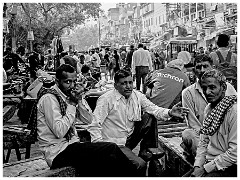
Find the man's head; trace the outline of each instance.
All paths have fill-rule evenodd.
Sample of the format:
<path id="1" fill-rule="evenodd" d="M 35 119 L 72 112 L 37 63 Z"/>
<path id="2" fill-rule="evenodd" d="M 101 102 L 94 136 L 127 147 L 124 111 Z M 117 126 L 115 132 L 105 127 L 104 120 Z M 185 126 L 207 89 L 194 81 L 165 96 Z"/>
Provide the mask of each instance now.
<path id="1" fill-rule="evenodd" d="M 83 65 L 81 69 L 81 72 L 83 76 L 91 75 L 90 74 L 90 67 L 87 65 Z"/>
<path id="2" fill-rule="evenodd" d="M 206 71 L 201 78 L 200 83 L 201 86 L 203 90 L 203 92 L 208 102 L 214 107 L 224 98 L 226 89 L 227 89 L 226 80 L 226 78 L 219 70 L 213 69 Z"/>
<path id="3" fill-rule="evenodd" d="M 199 53 L 202 54 L 204 53 L 204 48 L 202 47 L 199 48 Z"/>
<path id="4" fill-rule="evenodd" d="M 182 59 L 185 65 L 186 64 L 187 64 L 191 62 L 191 58 L 192 58 L 190 53 L 186 51 L 182 51 L 177 54 L 177 59 Z"/>
<path id="5" fill-rule="evenodd" d="M 134 45 L 130 45 L 130 50 L 134 50 Z"/>
<path id="6" fill-rule="evenodd" d="M 216 43 L 218 47 L 228 47 L 230 38 L 229 37 L 228 35 L 224 34 L 219 34 L 217 37 L 217 42 Z"/>
<path id="7" fill-rule="evenodd" d="M 35 43 L 33 46 L 34 51 L 38 53 L 42 53 L 42 47 L 40 43 Z"/>
<path id="8" fill-rule="evenodd" d="M 80 63 L 83 64 L 84 64 L 85 57 L 82 53 L 80 56 Z"/>
<path id="9" fill-rule="evenodd" d="M 201 55 L 196 56 L 194 63 L 194 71 L 196 75 L 200 80 L 201 78 L 201 76 L 208 70 L 212 69 L 213 61 L 210 57 L 204 54 L 199 54 Z"/>
<path id="10" fill-rule="evenodd" d="M 171 61 L 166 65 L 166 67 L 171 68 L 176 68 L 180 70 L 183 70 L 184 66 L 184 61 L 181 59 L 175 59 Z"/>
<path id="11" fill-rule="evenodd" d="M 77 69 L 77 61 L 72 57 L 68 55 L 65 55 L 62 59 L 64 60 L 65 64 L 68 64 L 75 68 L 76 71 Z"/>
<path id="12" fill-rule="evenodd" d="M 25 48 L 22 46 L 18 47 L 18 49 L 16 51 L 16 53 L 21 55 L 22 57 L 25 53 Z"/>
<path id="13" fill-rule="evenodd" d="M 75 90 L 77 79 L 77 75 L 76 71 L 71 65 L 67 64 L 63 64 L 57 68 L 56 73 L 56 82 L 60 90 L 67 96 L 71 96 L 71 93 L 74 88 Z"/>
<path id="14" fill-rule="evenodd" d="M 128 98 L 129 98 L 132 92 L 133 88 L 133 79 L 130 71 L 124 69 L 120 69 L 122 70 L 117 71 L 114 77 L 114 86 L 116 90 L 119 90 L 117 91 L 127 99 Z"/>
<path id="15" fill-rule="evenodd" d="M 139 45 L 138 43 L 138 48 L 143 48 L 144 46 L 141 42 Z"/>

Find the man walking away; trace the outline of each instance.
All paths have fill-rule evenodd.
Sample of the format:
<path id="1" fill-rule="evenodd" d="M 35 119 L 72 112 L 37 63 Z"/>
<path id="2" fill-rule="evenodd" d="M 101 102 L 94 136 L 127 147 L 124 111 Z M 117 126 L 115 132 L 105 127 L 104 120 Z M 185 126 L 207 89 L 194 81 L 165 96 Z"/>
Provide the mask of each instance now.
<path id="1" fill-rule="evenodd" d="M 146 86 L 145 88 L 144 83 L 145 78 L 149 72 L 153 70 L 152 64 L 152 60 L 149 52 L 148 51 L 143 49 L 143 44 L 140 43 L 138 46 L 138 50 L 133 53 L 132 62 L 132 73 L 136 78 L 136 84 L 137 90 L 140 90 L 141 82 L 142 80 L 142 86 L 143 84 L 142 91 L 145 95 L 146 90 Z"/>

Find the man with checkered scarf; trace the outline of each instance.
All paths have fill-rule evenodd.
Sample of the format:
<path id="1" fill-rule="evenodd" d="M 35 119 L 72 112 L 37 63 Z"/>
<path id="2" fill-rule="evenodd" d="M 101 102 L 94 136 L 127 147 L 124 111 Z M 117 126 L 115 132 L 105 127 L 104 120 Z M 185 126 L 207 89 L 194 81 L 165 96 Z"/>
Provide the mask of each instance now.
<path id="1" fill-rule="evenodd" d="M 226 82 L 226 78 L 219 70 L 213 69 L 205 72 L 201 78 L 200 83 L 204 94 L 209 104 L 206 107 L 204 111 L 204 118 L 203 125 L 200 130 L 200 140 L 198 145 L 197 152 L 194 164 L 194 170 L 192 174 L 193 176 L 202 177 L 237 177 L 237 95 L 227 95 L 225 94 L 227 87 Z"/>

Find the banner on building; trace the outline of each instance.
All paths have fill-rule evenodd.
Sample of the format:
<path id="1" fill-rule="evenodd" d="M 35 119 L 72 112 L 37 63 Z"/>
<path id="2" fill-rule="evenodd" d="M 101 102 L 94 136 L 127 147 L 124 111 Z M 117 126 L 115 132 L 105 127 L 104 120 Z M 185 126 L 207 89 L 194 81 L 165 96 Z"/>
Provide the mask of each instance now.
<path id="1" fill-rule="evenodd" d="M 3 21 L 3 33 L 9 33 L 8 22 L 10 21 L 6 18 L 4 18 Z"/>
<path id="2" fill-rule="evenodd" d="M 174 30 L 174 36 L 178 36 L 179 34 L 179 27 L 175 27 Z"/>
<path id="3" fill-rule="evenodd" d="M 28 31 L 27 38 L 27 40 L 32 40 L 33 41 L 34 40 L 34 36 L 33 31 Z"/>
<path id="4" fill-rule="evenodd" d="M 230 38 L 232 44 L 236 44 L 237 42 L 237 35 L 231 35 Z"/>
<path id="5" fill-rule="evenodd" d="M 219 28 L 224 26 L 225 25 L 224 18 L 224 13 L 222 12 L 220 13 L 215 14 L 215 18 L 216 28 Z"/>

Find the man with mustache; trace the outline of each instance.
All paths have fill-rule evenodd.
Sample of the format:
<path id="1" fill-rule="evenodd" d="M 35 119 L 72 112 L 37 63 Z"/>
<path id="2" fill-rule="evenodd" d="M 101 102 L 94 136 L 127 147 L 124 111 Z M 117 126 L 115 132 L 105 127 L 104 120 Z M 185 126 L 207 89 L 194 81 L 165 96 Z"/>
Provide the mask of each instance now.
<path id="1" fill-rule="evenodd" d="M 201 78 L 201 86 L 204 94 L 208 103 L 205 109 L 203 125 L 200 130 L 200 141 L 197 149 L 197 153 L 194 164 L 194 171 L 191 175 L 198 177 L 237 177 L 237 95 L 227 96 L 225 92 L 227 88 L 226 82 L 226 78 L 219 70 L 213 69 L 212 70 L 206 71 Z"/>
<path id="2" fill-rule="evenodd" d="M 157 123 L 154 117 L 152 118 L 141 117 L 142 112 L 146 112 L 153 115 L 158 119 L 162 119 L 167 120 L 169 117 L 174 116 L 182 118 L 188 113 L 188 109 L 186 108 L 179 107 L 179 104 L 175 105 L 172 109 L 168 109 L 157 106 L 147 99 L 145 95 L 138 91 L 133 89 L 133 78 L 131 72 L 122 68 L 114 75 L 114 89 L 110 90 L 101 96 L 99 98 L 93 114 L 94 114 L 93 122 L 87 127 L 91 135 L 91 142 L 97 142 L 101 141 L 108 142 L 113 142 L 117 144 L 124 153 L 135 166 L 139 173 L 145 176 L 146 170 L 146 161 L 150 160 L 144 156 L 147 148 L 158 148 L 157 127 Z M 132 151 L 141 140 L 140 149 L 138 156 Z M 159 157 L 164 155 L 159 153 Z"/>
<path id="3" fill-rule="evenodd" d="M 63 64 L 56 71 L 56 84 L 50 88 L 41 88 L 38 94 L 38 101 L 36 107 L 32 112 L 33 116 L 29 124 L 29 128 L 31 128 L 31 134 L 37 138 L 40 149 L 43 153 L 46 160 L 51 169 L 59 168 L 69 166 L 75 167 L 81 176 L 107 176 L 111 177 L 126 176 L 137 176 L 135 168 L 132 164 L 116 144 L 109 142 L 100 142 L 94 143 L 84 142 L 80 142 L 75 126 L 78 102 L 83 88 L 79 86 L 76 90 L 77 75 L 76 70 L 71 65 Z"/>
<path id="4" fill-rule="evenodd" d="M 200 87 L 199 79 L 201 79 L 202 75 L 208 70 L 213 69 L 213 60 L 205 54 L 200 54 L 202 55 L 198 55 L 195 59 L 194 66 L 194 72 L 197 77 L 198 78 L 196 82 L 182 91 L 182 103 L 183 107 L 189 108 L 190 111 L 186 117 L 186 121 L 189 129 L 185 129 L 182 133 L 182 138 L 183 142 L 181 145 L 186 152 L 190 153 L 190 156 L 194 157 L 196 153 L 197 146 L 199 141 L 199 132 L 203 122 L 204 118 L 204 110 L 208 102 L 204 94 L 201 85 Z M 237 94 L 235 89 L 234 88 L 231 84 L 227 82 L 226 85 L 226 95 L 235 95 Z"/>

